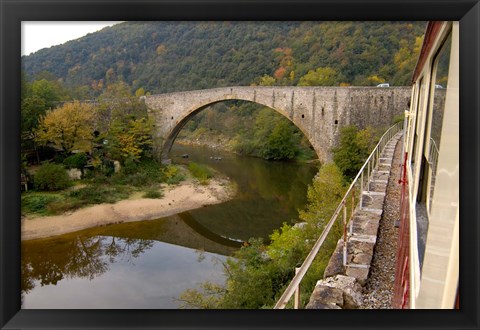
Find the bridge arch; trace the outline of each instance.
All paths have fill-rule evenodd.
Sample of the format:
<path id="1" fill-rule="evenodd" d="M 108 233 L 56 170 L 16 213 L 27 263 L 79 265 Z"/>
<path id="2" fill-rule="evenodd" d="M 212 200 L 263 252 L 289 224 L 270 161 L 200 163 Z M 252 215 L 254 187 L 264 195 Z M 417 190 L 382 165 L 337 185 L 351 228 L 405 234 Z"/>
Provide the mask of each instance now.
<path id="1" fill-rule="evenodd" d="M 170 134 L 164 140 L 160 156 L 160 159 L 164 162 L 168 160 L 170 151 L 178 135 L 183 128 L 188 122 L 191 119 L 204 110 L 213 105 L 226 101 L 233 100 L 240 101 L 244 101 L 252 103 L 266 107 L 280 114 L 291 122 L 298 127 L 308 140 L 307 132 L 305 132 L 302 127 L 300 127 L 280 109 L 273 108 L 267 104 L 262 103 L 257 101 L 255 102 L 251 100 L 246 99 L 236 98 L 233 95 L 226 98 L 214 101 L 210 101 L 209 103 L 198 105 L 191 109 L 186 110 L 184 118 L 179 119 L 175 126 L 171 130 Z"/>
<path id="2" fill-rule="evenodd" d="M 392 87 L 388 88 L 366 87 L 309 87 L 287 86 L 235 86 L 228 87 L 153 95 L 144 97 L 149 113 L 154 119 L 156 126 L 154 132 L 154 148 L 157 155 L 164 161 L 168 159 L 168 154 L 175 139 L 188 120 L 208 106 L 220 102 L 230 100 L 250 101 L 270 108 L 286 117 L 301 130 L 313 147 L 321 162 L 327 162 L 333 160 L 330 151 L 336 144 L 341 127 L 352 124 L 362 128 L 371 125 L 376 127 L 381 125 L 387 127 L 395 115 L 402 114 L 408 107 L 407 103 L 410 99 L 411 87 Z"/>

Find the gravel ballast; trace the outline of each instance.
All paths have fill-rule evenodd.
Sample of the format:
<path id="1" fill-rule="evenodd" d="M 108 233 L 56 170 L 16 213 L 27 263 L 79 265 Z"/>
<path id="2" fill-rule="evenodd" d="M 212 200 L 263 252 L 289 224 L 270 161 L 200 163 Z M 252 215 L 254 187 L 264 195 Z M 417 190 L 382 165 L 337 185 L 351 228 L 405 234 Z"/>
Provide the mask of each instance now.
<path id="1" fill-rule="evenodd" d="M 392 163 L 390 176 L 388 182 L 383 212 L 378 231 L 378 234 L 370 270 L 369 277 L 363 289 L 363 302 L 362 309 L 392 309 L 391 305 L 393 294 L 395 275 L 395 267 L 398 236 L 398 228 L 395 227 L 395 223 L 399 218 L 399 212 L 401 192 L 401 186 L 398 182 L 401 174 L 402 150 L 402 138 L 396 146 Z"/>

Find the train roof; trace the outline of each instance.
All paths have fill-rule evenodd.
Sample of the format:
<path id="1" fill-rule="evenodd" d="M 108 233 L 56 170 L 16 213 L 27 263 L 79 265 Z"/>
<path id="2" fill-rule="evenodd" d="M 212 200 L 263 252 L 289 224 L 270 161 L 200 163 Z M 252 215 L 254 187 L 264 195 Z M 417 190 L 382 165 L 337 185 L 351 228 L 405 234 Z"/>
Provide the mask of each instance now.
<path id="1" fill-rule="evenodd" d="M 422 46 L 412 78 L 412 82 L 416 81 L 422 70 L 430 52 L 433 45 L 440 31 L 441 27 L 444 22 L 442 21 L 430 21 L 427 25 L 424 35 L 424 40 Z"/>

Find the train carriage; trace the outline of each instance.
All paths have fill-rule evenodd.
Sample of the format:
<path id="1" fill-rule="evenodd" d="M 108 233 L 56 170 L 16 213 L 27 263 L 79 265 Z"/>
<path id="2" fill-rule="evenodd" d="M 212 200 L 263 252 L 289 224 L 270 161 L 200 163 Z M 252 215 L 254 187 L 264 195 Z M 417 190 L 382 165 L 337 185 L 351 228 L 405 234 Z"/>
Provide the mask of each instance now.
<path id="1" fill-rule="evenodd" d="M 410 108 L 405 115 L 404 149 L 401 181 L 402 187 L 401 215 L 396 267 L 395 289 L 393 303 L 393 308 L 458 308 L 459 256 L 459 26 L 458 22 L 428 22 L 422 47 L 412 79 L 413 85 Z"/>

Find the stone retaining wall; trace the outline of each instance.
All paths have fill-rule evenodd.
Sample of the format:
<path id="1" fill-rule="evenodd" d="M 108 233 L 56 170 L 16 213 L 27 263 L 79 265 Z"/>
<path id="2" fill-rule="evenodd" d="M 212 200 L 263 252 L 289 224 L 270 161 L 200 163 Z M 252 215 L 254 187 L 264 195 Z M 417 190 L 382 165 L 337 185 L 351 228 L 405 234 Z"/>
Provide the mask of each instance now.
<path id="1" fill-rule="evenodd" d="M 339 240 L 326 268 L 324 274 L 324 278 L 318 281 L 305 309 L 355 309 L 360 307 L 362 303 L 362 287 L 366 284 L 377 238 L 379 224 L 382 216 L 387 185 L 395 147 L 401 136 L 400 132 L 387 144 L 382 153 L 378 167 L 374 170 L 367 186 L 363 192 L 362 204 L 357 206 L 351 221 L 352 233 L 347 236 L 347 265 L 343 265 L 343 250 L 344 242 L 343 238 Z"/>

